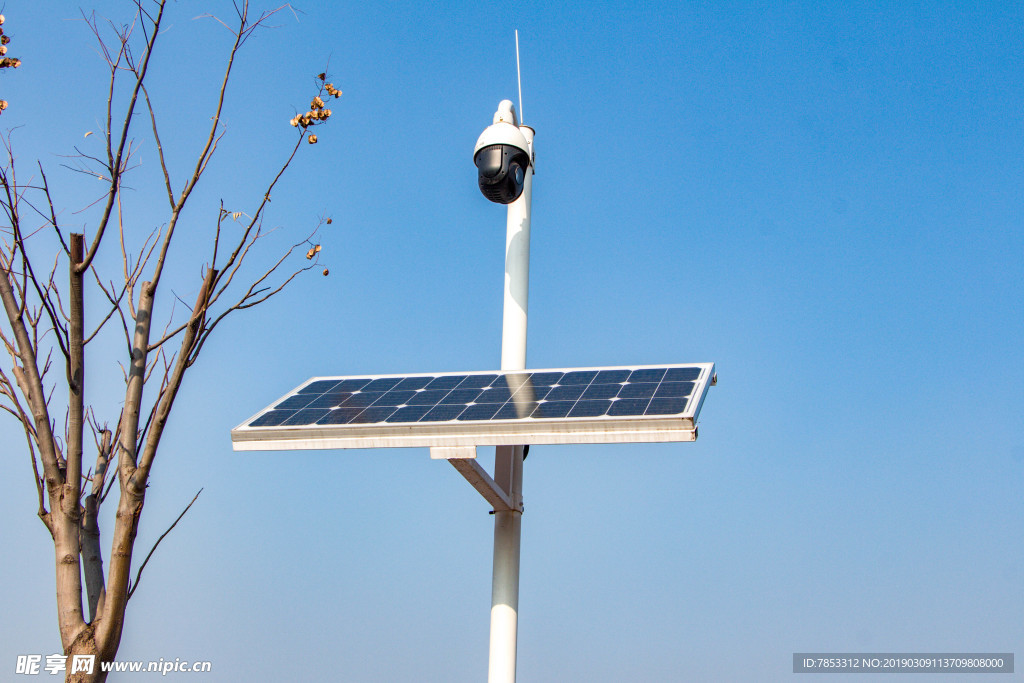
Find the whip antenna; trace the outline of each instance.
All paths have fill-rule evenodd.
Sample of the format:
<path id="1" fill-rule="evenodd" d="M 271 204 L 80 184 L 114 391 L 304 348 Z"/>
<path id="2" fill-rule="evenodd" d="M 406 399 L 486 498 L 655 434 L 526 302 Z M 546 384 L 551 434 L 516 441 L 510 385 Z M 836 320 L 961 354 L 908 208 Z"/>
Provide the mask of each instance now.
<path id="1" fill-rule="evenodd" d="M 519 123 L 522 124 L 523 120 L 522 94 L 521 81 L 519 46 L 518 31 L 516 28 L 515 33 L 516 52 L 517 70 L 517 77 L 519 97 Z"/>

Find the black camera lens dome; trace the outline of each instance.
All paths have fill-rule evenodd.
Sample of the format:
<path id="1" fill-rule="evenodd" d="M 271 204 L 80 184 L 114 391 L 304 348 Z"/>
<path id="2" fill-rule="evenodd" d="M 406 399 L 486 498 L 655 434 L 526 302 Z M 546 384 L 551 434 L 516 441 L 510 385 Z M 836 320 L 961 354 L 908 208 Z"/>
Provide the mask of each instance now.
<path id="1" fill-rule="evenodd" d="M 481 191 L 488 200 L 503 204 L 511 204 L 522 194 L 526 170 L 529 165 L 529 157 L 526 152 L 512 145 L 496 144 L 481 148 L 473 158 L 479 172 L 478 180 Z"/>

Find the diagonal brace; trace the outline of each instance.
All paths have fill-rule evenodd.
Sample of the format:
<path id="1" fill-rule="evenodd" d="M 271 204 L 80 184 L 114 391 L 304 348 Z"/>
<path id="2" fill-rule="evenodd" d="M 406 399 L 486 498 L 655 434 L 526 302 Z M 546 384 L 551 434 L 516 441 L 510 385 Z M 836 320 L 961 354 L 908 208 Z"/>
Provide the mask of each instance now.
<path id="1" fill-rule="evenodd" d="M 455 448 L 437 449 L 437 455 L 441 455 L 451 463 L 466 479 L 493 507 L 497 511 L 506 511 L 515 509 L 509 496 L 491 477 L 475 458 L 475 446 L 466 448 Z M 431 448 L 433 458 L 435 449 Z"/>

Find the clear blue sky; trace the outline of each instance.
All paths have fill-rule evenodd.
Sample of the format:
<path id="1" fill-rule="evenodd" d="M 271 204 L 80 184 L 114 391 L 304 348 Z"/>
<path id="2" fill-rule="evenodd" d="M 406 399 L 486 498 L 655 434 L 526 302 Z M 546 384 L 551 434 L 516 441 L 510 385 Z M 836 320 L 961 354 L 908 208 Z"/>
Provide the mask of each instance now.
<path id="1" fill-rule="evenodd" d="M 537 447 L 526 462 L 519 651 L 521 681 L 790 681 L 792 652 L 1015 652 L 1024 657 L 1024 359 L 1024 6 L 1007 3 L 733 3 L 444 3 L 369 2 L 306 4 L 247 45 L 230 97 L 225 142 L 187 225 L 200 246 L 218 200 L 244 211 L 295 133 L 286 123 L 309 99 L 313 76 L 326 65 L 343 94 L 333 118 L 274 196 L 268 220 L 298 236 L 324 212 L 335 220 L 323 240 L 329 278 L 310 275 L 273 302 L 227 324 L 186 381 L 155 469 L 137 547 L 144 553 L 201 486 L 204 494 L 152 559 L 130 609 L 120 659 L 212 660 L 214 672 L 188 680 L 479 681 L 486 673 L 492 521 L 486 504 L 447 463 L 430 461 L 427 450 L 234 453 L 228 430 L 310 376 L 494 369 L 499 365 L 504 211 L 479 195 L 470 153 L 500 99 L 516 99 L 513 29 L 521 32 L 525 122 L 537 129 L 528 363 L 532 368 L 715 361 L 721 382 L 708 393 L 696 444 Z M 104 100 L 101 63 L 73 4 L 40 0 L 5 7 L 12 51 L 24 64 L 0 81 L 24 174 L 41 158 L 68 220 L 97 190 L 60 166 L 75 144 L 93 152 Z M 58 652 L 51 542 L 34 514 L 35 496 L 19 430 L 0 422 L 6 476 L 0 521 L 0 671 L 13 671 L 16 654 Z M 228 3 L 177 2 L 152 85 L 179 177 L 207 125 L 227 33 L 200 13 L 230 14 Z M 135 194 L 126 197 L 136 236 L 164 223 L 152 148 L 142 147 Z M 120 371 L 110 363 L 92 371 L 90 388 L 100 419 L 117 420 Z M 179 296 L 194 300 L 200 265 L 182 242 Z M 105 0 L 96 9 L 122 20 L 129 4 Z"/>

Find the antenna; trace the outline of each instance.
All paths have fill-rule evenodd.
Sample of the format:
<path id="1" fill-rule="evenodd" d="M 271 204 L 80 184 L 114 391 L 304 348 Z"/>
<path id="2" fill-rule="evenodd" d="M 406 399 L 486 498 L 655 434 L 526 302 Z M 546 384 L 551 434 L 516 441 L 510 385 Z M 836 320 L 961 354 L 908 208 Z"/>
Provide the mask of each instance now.
<path id="1" fill-rule="evenodd" d="M 519 97 L 519 123 L 522 124 L 523 120 L 522 93 L 520 65 L 519 46 L 518 31 L 516 28 L 515 33 L 516 50 L 517 72 L 517 77 Z"/>

